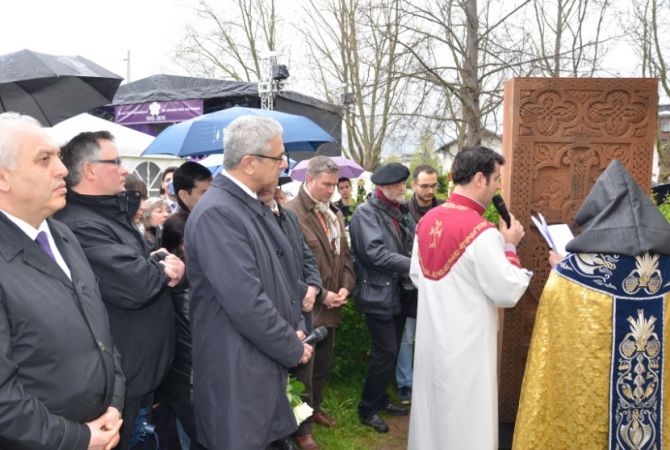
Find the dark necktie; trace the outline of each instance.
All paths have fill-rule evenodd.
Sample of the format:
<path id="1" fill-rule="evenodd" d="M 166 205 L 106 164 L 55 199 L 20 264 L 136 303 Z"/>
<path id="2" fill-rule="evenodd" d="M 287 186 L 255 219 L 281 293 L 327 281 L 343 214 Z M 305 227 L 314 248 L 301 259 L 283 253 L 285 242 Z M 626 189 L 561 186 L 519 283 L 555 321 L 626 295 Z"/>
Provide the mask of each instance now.
<path id="1" fill-rule="evenodd" d="M 42 231 L 40 231 L 35 239 L 35 243 L 36 241 L 40 246 L 49 256 L 49 257 L 55 261 L 55 257 L 49 244 L 46 232 Z"/>

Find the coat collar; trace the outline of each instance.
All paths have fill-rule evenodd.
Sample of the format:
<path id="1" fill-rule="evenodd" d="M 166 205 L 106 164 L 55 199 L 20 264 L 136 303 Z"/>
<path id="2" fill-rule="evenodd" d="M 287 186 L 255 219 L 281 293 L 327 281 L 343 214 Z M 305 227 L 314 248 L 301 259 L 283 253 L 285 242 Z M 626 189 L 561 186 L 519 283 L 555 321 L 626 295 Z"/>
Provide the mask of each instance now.
<path id="1" fill-rule="evenodd" d="M 217 187 L 227 192 L 242 202 L 254 212 L 262 216 L 265 212 L 272 214 L 270 209 L 259 200 L 252 197 L 248 194 L 229 178 L 221 175 L 216 177 L 211 186 Z"/>

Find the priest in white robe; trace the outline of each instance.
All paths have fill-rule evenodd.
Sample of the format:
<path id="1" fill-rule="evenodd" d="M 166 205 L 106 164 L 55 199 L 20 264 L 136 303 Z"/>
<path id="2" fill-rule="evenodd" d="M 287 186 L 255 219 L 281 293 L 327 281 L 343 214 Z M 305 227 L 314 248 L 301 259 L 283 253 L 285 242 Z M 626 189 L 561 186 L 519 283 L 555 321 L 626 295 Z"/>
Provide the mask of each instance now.
<path id="1" fill-rule="evenodd" d="M 455 187 L 447 202 L 427 213 L 418 225 L 411 263 L 410 275 L 418 288 L 418 306 L 413 391 L 409 438 L 409 450 L 457 449 L 462 450 L 493 450 L 498 448 L 497 363 L 498 308 L 515 306 L 529 284 L 531 273 L 521 267 L 515 248 L 524 235 L 523 226 L 512 216 L 509 228 L 501 221 L 500 230 L 481 216 L 499 187 L 502 156 L 487 148 L 476 147 L 460 152 L 452 164 L 452 177 Z"/>

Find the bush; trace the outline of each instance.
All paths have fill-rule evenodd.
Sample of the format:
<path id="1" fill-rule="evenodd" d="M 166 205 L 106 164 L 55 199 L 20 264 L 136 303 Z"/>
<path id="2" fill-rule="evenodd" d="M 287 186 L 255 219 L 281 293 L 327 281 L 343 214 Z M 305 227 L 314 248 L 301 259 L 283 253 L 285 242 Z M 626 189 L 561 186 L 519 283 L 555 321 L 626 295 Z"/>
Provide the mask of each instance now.
<path id="1" fill-rule="evenodd" d="M 354 303 L 353 298 L 349 298 L 348 302 L 343 308 L 343 318 L 342 322 L 338 328 L 335 341 L 335 353 L 331 377 L 335 381 L 341 381 L 345 382 L 353 378 L 360 379 L 365 375 L 367 367 L 367 358 L 370 347 L 370 339 L 364 315 L 356 310 Z"/>

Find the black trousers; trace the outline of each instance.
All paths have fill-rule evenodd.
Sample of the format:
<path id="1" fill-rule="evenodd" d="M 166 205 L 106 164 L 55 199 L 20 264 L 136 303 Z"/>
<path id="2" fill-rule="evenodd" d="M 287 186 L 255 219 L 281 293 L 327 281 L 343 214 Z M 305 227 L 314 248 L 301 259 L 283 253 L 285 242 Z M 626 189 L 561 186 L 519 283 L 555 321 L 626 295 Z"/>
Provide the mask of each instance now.
<path id="1" fill-rule="evenodd" d="M 396 315 L 374 314 L 366 313 L 366 319 L 372 343 L 367 372 L 358 409 L 359 416 L 369 417 L 385 407 L 389 400 L 386 389 L 390 381 L 394 378 L 396 361 L 404 325 L 404 316 L 400 314 Z"/>
<path id="2" fill-rule="evenodd" d="M 334 358 L 335 337 L 336 327 L 327 327 L 328 335 L 323 340 L 316 344 L 314 356 L 314 362 L 312 383 L 313 387 L 313 406 L 315 410 L 320 408 L 323 398 L 323 392 L 331 371 Z"/>

